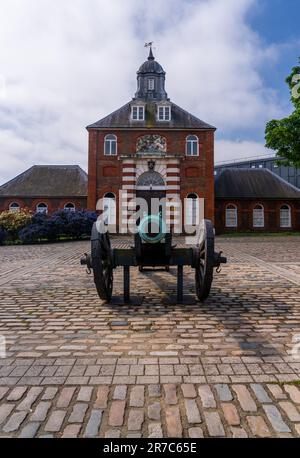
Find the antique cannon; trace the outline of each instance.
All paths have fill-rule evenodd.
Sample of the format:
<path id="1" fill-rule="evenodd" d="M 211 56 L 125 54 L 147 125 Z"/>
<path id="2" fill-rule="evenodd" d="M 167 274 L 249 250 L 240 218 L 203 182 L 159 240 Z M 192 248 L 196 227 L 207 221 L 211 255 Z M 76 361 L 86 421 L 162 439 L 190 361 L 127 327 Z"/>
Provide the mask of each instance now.
<path id="1" fill-rule="evenodd" d="M 93 270 L 94 281 L 99 297 L 107 302 L 111 302 L 113 286 L 113 270 L 118 266 L 123 266 L 123 279 L 124 289 L 123 298 L 125 303 L 130 302 L 130 266 L 138 266 L 141 271 L 146 266 L 162 267 L 169 271 L 169 266 L 177 266 L 177 295 L 176 302 L 181 303 L 183 299 L 183 266 L 187 265 L 195 269 L 195 282 L 197 299 L 202 302 L 208 297 L 213 279 L 213 268 L 219 268 L 221 263 L 227 263 L 226 258 L 222 256 L 222 252 L 216 253 L 214 249 L 214 229 L 211 221 L 204 218 L 198 228 L 197 241 L 196 245 L 189 247 L 172 245 L 172 234 L 168 232 L 163 218 L 159 215 L 147 215 L 139 223 L 137 232 L 134 236 L 134 246 L 127 246 L 111 247 L 110 239 L 108 232 L 102 229 L 98 231 L 96 222 L 93 226 L 91 237 L 91 254 L 86 254 L 81 259 L 81 264 L 86 265 L 89 273 Z"/>

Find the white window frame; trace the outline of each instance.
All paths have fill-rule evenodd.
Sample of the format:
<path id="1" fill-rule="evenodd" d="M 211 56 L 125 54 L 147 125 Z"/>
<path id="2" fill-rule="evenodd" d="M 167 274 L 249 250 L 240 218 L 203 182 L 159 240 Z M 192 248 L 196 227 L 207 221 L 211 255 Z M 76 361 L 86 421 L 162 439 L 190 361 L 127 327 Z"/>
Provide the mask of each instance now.
<path id="1" fill-rule="evenodd" d="M 107 134 L 104 139 L 104 155 L 109 156 L 113 156 L 117 155 L 117 136 L 114 134 Z M 112 144 L 115 143 L 115 152 L 112 152 Z M 113 137 L 114 138 L 109 138 L 109 137 Z"/>
<path id="2" fill-rule="evenodd" d="M 194 135 L 190 135 L 186 137 L 186 156 L 193 157 L 199 156 L 199 140 L 198 136 Z M 194 150 L 194 144 L 196 144 L 196 153 L 192 150 Z M 191 150 L 189 153 L 189 145 L 191 145 Z M 193 139 L 190 138 L 193 137 Z"/>
<path id="3" fill-rule="evenodd" d="M 48 214 L 48 205 L 43 202 L 41 202 L 36 205 L 36 213 L 41 213 Z M 39 206 L 44 205 L 41 207 Z"/>
<path id="4" fill-rule="evenodd" d="M 72 212 L 75 212 L 76 208 L 75 209 L 75 204 L 72 202 L 67 202 L 64 206 L 64 210 Z M 72 205 L 72 207 L 67 207 L 68 205 Z"/>
<path id="5" fill-rule="evenodd" d="M 253 217 L 252 215 L 253 221 L 253 227 L 256 228 L 262 228 L 265 226 L 264 217 L 264 209 L 263 205 L 259 204 L 253 208 Z"/>
<path id="6" fill-rule="evenodd" d="M 291 220 L 291 207 L 287 204 L 285 204 L 280 207 L 280 228 L 290 228 L 292 227 Z M 285 224 L 284 220 L 287 221 Z M 283 208 L 283 207 L 287 207 L 288 208 Z M 286 213 L 287 211 L 289 213 Z M 285 213 L 283 213 L 284 211 Z"/>
<path id="7" fill-rule="evenodd" d="M 149 78 L 148 81 L 148 90 L 153 91 L 155 89 L 155 85 L 154 78 Z"/>
<path id="8" fill-rule="evenodd" d="M 157 109 L 157 120 L 160 121 L 170 121 L 171 119 L 171 109 L 170 105 L 159 105 Z"/>
<path id="9" fill-rule="evenodd" d="M 116 223 L 116 197 L 114 193 L 106 193 L 103 197 L 103 211 L 108 210 L 107 213 L 104 223 L 107 225 L 115 225 Z M 114 196 L 115 197 L 110 197 L 106 196 L 109 194 L 113 194 Z"/>
<path id="10" fill-rule="evenodd" d="M 145 119 L 145 107 L 142 105 L 135 105 L 131 107 L 131 119 L 134 121 L 144 121 Z"/>
<path id="11" fill-rule="evenodd" d="M 238 226 L 238 220 L 237 209 L 236 205 L 232 204 L 228 204 L 226 207 L 225 212 L 225 227 L 228 228 L 237 228 Z M 229 208 L 229 207 L 233 207 L 234 208 Z"/>
<path id="12" fill-rule="evenodd" d="M 11 202 L 9 205 L 9 211 L 15 213 L 21 212 L 20 211 L 21 208 L 18 202 Z"/>

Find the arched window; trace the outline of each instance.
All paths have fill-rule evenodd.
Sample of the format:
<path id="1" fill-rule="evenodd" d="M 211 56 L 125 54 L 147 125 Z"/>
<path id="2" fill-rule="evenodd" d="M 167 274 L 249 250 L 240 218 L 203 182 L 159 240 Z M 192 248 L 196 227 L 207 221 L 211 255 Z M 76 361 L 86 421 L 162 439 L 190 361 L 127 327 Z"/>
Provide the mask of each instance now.
<path id="1" fill-rule="evenodd" d="M 186 139 L 186 155 L 189 156 L 198 156 L 199 152 L 199 144 L 198 137 L 194 135 L 189 135 Z"/>
<path id="2" fill-rule="evenodd" d="M 263 227 L 264 227 L 264 207 L 261 205 L 256 205 L 253 210 L 253 227 L 258 227 L 256 228 Z"/>
<path id="3" fill-rule="evenodd" d="M 195 226 L 195 225 L 199 224 L 199 202 L 197 194 L 193 193 L 187 195 L 185 210 L 185 220 L 187 225 L 191 225 Z"/>
<path id="4" fill-rule="evenodd" d="M 225 223 L 226 227 L 237 227 L 237 208 L 235 205 L 229 204 L 226 208 Z"/>
<path id="5" fill-rule="evenodd" d="M 75 212 L 75 206 L 74 204 L 70 202 L 71 203 L 68 203 L 64 205 L 64 209 L 71 212 Z"/>
<path id="6" fill-rule="evenodd" d="M 117 139 L 116 135 L 110 134 L 109 134 L 105 136 L 104 149 L 104 154 L 107 155 L 116 155 L 117 153 Z"/>
<path id="7" fill-rule="evenodd" d="M 142 187 L 146 189 L 146 188 L 150 190 L 158 187 L 163 188 L 165 187 L 165 183 L 163 177 L 158 172 L 152 171 L 148 171 L 150 172 L 145 172 L 140 175 L 137 180 L 137 188 Z"/>
<path id="8" fill-rule="evenodd" d="M 282 205 L 280 209 L 280 227 L 283 228 L 290 228 L 291 226 L 291 209 L 289 205 Z"/>
<path id="9" fill-rule="evenodd" d="M 9 210 L 12 212 L 19 212 L 20 210 L 20 205 L 18 203 L 14 202 L 12 202 L 9 206 Z"/>
<path id="10" fill-rule="evenodd" d="M 39 213 L 43 213 L 47 214 L 48 212 L 48 206 L 44 203 L 41 203 L 37 204 L 36 208 L 36 212 Z"/>
<path id="11" fill-rule="evenodd" d="M 104 195 L 103 208 L 105 215 L 104 223 L 108 225 L 115 225 L 116 223 L 116 198 L 114 194 L 109 192 Z"/>

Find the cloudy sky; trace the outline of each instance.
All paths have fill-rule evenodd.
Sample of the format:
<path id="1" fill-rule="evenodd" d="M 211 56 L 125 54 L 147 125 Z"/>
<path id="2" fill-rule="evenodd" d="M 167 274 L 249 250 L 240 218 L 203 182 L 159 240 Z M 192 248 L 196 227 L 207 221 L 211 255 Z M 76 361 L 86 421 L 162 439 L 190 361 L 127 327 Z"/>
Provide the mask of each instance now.
<path id="1" fill-rule="evenodd" d="M 300 0 L 64 0 L 1 0 L 0 33 L 0 183 L 7 181 L 33 164 L 78 164 L 87 169 L 87 134 L 85 126 L 101 118 L 131 99 L 135 91 L 137 69 L 147 56 L 143 42 L 155 40 L 154 54 L 167 72 L 166 87 L 171 100 L 206 121 L 218 127 L 216 139 L 216 161 L 227 160 L 264 154 L 264 128 L 267 120 L 288 114 L 291 110 L 288 90 L 284 81 L 292 66 L 296 65 L 300 54 L 299 14 Z"/>

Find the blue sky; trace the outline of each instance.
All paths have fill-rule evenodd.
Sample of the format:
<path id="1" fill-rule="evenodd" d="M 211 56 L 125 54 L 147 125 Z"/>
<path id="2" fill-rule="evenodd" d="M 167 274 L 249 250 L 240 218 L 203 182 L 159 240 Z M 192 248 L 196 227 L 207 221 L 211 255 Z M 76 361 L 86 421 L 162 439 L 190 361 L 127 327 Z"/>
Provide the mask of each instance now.
<path id="1" fill-rule="evenodd" d="M 87 134 L 85 126 L 105 116 L 130 100 L 136 89 L 136 71 L 148 55 L 143 43 L 154 40 L 155 44 L 154 54 L 166 72 L 166 88 L 171 100 L 205 121 L 217 127 L 215 150 L 216 162 L 266 154 L 264 146 L 264 128 L 268 120 L 288 115 L 292 110 L 285 78 L 297 63 L 300 52 L 300 35 L 298 24 L 300 13 L 300 0 L 74 0 L 70 2 L 55 2 L 48 0 L 2 0 L 0 24 L 0 183 L 7 181 L 34 164 L 78 164 L 87 169 Z"/>

